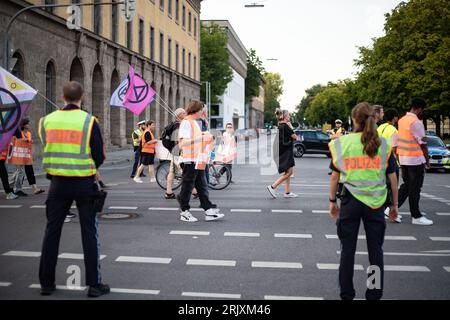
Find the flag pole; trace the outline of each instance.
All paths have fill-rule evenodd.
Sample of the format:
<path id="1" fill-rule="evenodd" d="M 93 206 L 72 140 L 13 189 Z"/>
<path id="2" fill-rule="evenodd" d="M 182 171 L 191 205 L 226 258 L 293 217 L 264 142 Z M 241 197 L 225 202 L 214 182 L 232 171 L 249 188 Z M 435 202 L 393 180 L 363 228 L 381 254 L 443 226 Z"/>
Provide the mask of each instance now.
<path id="1" fill-rule="evenodd" d="M 37 90 L 37 94 L 40 96 L 55 107 L 59 110 L 60 109 L 62 108 L 56 104 L 52 101 L 50 100 L 38 91 Z"/>

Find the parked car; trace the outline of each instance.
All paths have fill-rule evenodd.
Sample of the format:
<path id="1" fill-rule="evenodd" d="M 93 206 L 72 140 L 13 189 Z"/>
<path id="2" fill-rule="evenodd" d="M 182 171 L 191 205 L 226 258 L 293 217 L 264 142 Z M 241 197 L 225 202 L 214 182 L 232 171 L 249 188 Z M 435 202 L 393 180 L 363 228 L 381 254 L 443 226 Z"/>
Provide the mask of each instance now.
<path id="1" fill-rule="evenodd" d="M 328 146 L 330 141 L 330 137 L 326 134 L 318 130 L 298 130 L 294 132 L 300 137 L 300 141 L 294 141 L 294 156 L 298 158 L 302 157 L 305 154 L 323 154 L 330 158 L 331 156 Z"/>
<path id="2" fill-rule="evenodd" d="M 446 171 L 450 171 L 450 152 L 448 148 L 440 138 L 436 136 L 431 136 L 427 135 L 428 150 L 430 161 L 430 165 L 431 169 L 445 169 Z"/>
<path id="3" fill-rule="evenodd" d="M 426 135 L 429 136 L 437 136 L 436 132 L 432 131 L 426 131 Z"/>

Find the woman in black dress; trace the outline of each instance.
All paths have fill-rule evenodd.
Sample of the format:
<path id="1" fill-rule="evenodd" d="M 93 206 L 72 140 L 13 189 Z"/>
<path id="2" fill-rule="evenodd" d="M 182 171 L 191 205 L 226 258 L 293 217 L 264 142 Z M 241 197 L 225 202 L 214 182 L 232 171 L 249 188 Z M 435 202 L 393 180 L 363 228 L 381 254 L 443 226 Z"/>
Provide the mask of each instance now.
<path id="1" fill-rule="evenodd" d="M 290 125 L 290 116 L 288 111 L 277 109 L 276 114 L 278 121 L 278 139 L 275 137 L 274 146 L 274 151 L 275 161 L 278 166 L 278 172 L 283 175 L 275 181 L 272 185 L 267 186 L 267 188 L 272 197 L 276 198 L 277 196 L 275 190 L 280 184 L 285 183 L 285 187 L 284 198 L 294 198 L 299 196 L 291 192 L 290 187 L 290 179 L 293 174 L 293 168 L 295 164 L 293 148 L 293 141 L 298 139 Z"/>

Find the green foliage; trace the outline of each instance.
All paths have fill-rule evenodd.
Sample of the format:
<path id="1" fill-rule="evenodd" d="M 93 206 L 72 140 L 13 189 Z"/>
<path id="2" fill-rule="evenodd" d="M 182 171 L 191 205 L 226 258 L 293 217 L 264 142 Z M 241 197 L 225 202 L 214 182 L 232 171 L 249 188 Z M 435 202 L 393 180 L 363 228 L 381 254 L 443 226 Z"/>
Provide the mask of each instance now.
<path id="1" fill-rule="evenodd" d="M 262 75 L 264 74 L 264 70 L 263 63 L 257 55 L 255 49 L 250 49 L 249 54 L 247 58 L 247 76 L 245 80 L 245 102 L 248 103 L 252 100 L 253 97 L 258 97 L 260 94 L 260 87 L 262 83 Z"/>
<path id="2" fill-rule="evenodd" d="M 201 26 L 201 45 L 200 68 L 201 81 L 207 81 L 211 83 L 211 102 L 215 103 L 219 102 L 219 97 L 223 95 L 228 84 L 233 78 L 233 73 L 229 61 L 229 54 L 227 48 L 227 44 L 228 40 L 227 35 L 218 25 L 206 26 Z M 201 98 L 206 96 L 205 90 L 207 90 L 203 84 L 201 91 Z"/>
<path id="3" fill-rule="evenodd" d="M 294 116 L 296 120 L 303 124 L 305 124 L 309 125 L 308 119 L 304 120 L 306 117 L 306 112 L 310 106 L 312 101 L 317 94 L 322 90 L 326 88 L 320 84 L 316 84 L 310 88 L 305 90 L 306 94 L 302 99 L 299 105 L 296 106 L 296 110 Z"/>
<path id="4" fill-rule="evenodd" d="M 275 110 L 281 106 L 279 101 L 280 97 L 283 93 L 283 88 L 284 82 L 281 77 L 280 73 L 264 73 L 265 85 L 264 89 L 265 97 L 264 121 L 268 123 L 276 124 L 277 122 L 275 114 Z"/>

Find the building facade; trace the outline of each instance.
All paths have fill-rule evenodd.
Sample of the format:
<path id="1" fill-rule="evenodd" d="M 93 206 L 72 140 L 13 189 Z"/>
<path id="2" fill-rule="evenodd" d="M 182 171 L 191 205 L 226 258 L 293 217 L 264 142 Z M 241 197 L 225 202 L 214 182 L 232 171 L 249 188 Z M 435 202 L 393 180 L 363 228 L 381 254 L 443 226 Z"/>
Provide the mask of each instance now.
<path id="1" fill-rule="evenodd" d="M 228 38 L 227 48 L 229 53 L 229 60 L 233 73 L 233 78 L 228 85 L 224 93 L 220 98 L 220 103 L 215 105 L 211 105 L 211 128 L 216 129 L 224 129 L 227 123 L 233 123 L 235 129 L 245 129 L 247 123 L 245 105 L 245 80 L 247 76 L 247 51 L 245 47 L 230 24 L 228 20 L 202 20 L 202 24 L 206 26 L 213 24 L 219 25 L 222 29 L 226 31 Z"/>
<path id="2" fill-rule="evenodd" d="M 85 100 L 83 108 L 98 118 L 108 148 L 114 146 L 123 147 L 131 143 L 131 133 L 137 121 L 145 119 L 156 120 L 158 133 L 171 121 L 172 117 L 161 105 L 173 109 L 179 106 L 183 107 L 192 99 L 200 99 L 200 8 L 201 0 L 137 0 L 136 5 L 136 14 L 133 20 L 127 23 L 121 14 L 121 5 L 108 5 L 80 6 L 81 14 L 81 29 L 69 29 L 67 23 L 75 12 L 68 8 L 34 9 L 22 14 L 14 23 L 10 32 L 10 67 L 15 75 L 22 79 L 59 106 L 62 106 L 62 88 L 67 81 L 76 80 L 83 84 L 85 91 Z M 138 117 L 122 108 L 110 108 L 109 101 L 112 93 L 127 75 L 129 63 L 157 92 L 156 100 Z M 103 2 L 98 0 L 3 0 L 0 9 L 0 27 L 3 31 L 11 16 L 26 6 L 46 4 L 73 4 Z M 39 118 L 55 110 L 53 106 L 38 95 L 30 108 L 28 115 L 36 133 Z M 119 2 L 112 0 L 106 2 Z"/>
<path id="3" fill-rule="evenodd" d="M 264 96 L 264 88 L 265 82 L 262 76 L 261 79 L 262 83 L 259 89 L 259 96 L 253 98 L 251 102 L 248 106 L 248 128 L 256 129 L 257 128 L 264 128 L 264 109 L 265 103 Z"/>

